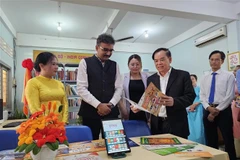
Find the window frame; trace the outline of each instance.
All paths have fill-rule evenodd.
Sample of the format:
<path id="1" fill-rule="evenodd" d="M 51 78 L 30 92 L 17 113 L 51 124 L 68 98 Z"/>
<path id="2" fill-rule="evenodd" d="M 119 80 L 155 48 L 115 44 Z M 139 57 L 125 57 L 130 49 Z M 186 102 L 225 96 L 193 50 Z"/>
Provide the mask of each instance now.
<path id="1" fill-rule="evenodd" d="M 1 94 L 0 92 L 1 96 L 0 96 L 2 100 L 3 98 L 3 84 L 2 80 L 3 76 L 2 73 L 3 75 L 3 70 L 6 70 L 7 72 L 7 90 L 6 105 L 4 108 L 4 109 L 9 110 L 9 111 L 13 109 L 12 104 L 12 75 L 11 77 L 12 73 L 11 67 L 2 61 L 0 59 L 0 71 L 1 77 L 0 79 L 1 83 L 0 81 L 1 89 Z"/>

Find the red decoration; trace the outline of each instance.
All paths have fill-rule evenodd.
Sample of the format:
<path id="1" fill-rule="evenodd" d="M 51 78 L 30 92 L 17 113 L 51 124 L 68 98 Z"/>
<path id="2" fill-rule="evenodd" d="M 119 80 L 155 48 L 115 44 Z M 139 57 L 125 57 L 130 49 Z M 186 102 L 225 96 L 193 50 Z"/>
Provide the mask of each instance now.
<path id="1" fill-rule="evenodd" d="M 32 71 L 34 65 L 32 60 L 29 58 L 30 59 L 26 59 L 22 61 L 22 65 L 23 67 L 29 69 L 27 70 Z"/>

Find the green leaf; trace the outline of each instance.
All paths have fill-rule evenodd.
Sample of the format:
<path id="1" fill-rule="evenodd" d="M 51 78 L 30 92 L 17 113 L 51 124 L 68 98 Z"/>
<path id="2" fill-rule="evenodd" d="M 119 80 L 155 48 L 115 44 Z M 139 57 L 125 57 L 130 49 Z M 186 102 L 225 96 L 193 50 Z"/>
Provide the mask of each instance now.
<path id="1" fill-rule="evenodd" d="M 62 110 L 63 108 L 63 105 L 60 105 L 58 109 L 59 114 Z"/>
<path id="2" fill-rule="evenodd" d="M 53 145 L 51 144 L 53 143 L 46 143 L 47 146 L 53 151 L 55 151 L 55 149 Z"/>
<path id="3" fill-rule="evenodd" d="M 53 143 L 49 143 L 52 147 L 54 150 L 53 151 L 57 150 L 59 146 L 59 142 L 57 141 Z"/>
<path id="4" fill-rule="evenodd" d="M 16 147 L 17 148 L 13 151 L 15 152 L 19 150 L 20 146 Z"/>
<path id="5" fill-rule="evenodd" d="M 40 149 L 37 145 L 32 149 L 34 150 L 32 150 L 34 155 L 38 154 L 40 152 L 41 148 Z"/>
<path id="6" fill-rule="evenodd" d="M 22 152 L 28 145 L 24 143 L 24 144 L 21 145 L 19 149 L 19 152 Z"/>
<path id="7" fill-rule="evenodd" d="M 54 144 L 53 142 L 53 145 L 56 151 L 59 147 L 59 142 L 57 140 Z"/>
<path id="8" fill-rule="evenodd" d="M 26 154 L 29 153 L 32 149 L 33 151 L 33 149 L 36 145 L 37 144 L 33 143 L 29 145 L 25 148 L 25 152 Z"/>
<path id="9" fill-rule="evenodd" d="M 69 146 L 69 144 L 67 140 L 66 140 L 62 143 L 64 144 L 68 146 Z"/>

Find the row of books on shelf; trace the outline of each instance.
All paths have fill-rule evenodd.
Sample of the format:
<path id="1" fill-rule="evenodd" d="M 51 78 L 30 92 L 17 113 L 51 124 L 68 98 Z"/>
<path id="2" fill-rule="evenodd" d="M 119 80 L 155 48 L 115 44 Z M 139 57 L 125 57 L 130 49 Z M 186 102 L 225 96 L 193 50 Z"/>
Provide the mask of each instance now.
<path id="1" fill-rule="evenodd" d="M 76 98 L 72 99 L 68 99 L 68 103 L 69 107 L 79 107 L 81 104 L 81 99 L 79 98 Z"/>
<path id="2" fill-rule="evenodd" d="M 76 81 L 77 77 L 77 69 L 74 71 L 70 71 L 68 70 L 64 72 L 64 69 L 60 69 L 62 70 L 57 71 L 56 75 L 52 78 L 62 81 Z M 34 69 L 31 73 L 32 77 L 34 77 L 38 76 L 38 72 L 37 74 L 35 70 Z"/>
<path id="3" fill-rule="evenodd" d="M 65 84 L 65 91 L 67 96 L 77 96 L 78 95 L 77 92 L 77 85 L 75 85 Z"/>
<path id="4" fill-rule="evenodd" d="M 78 117 L 78 112 L 69 112 L 69 119 L 77 119 Z"/>
<path id="5" fill-rule="evenodd" d="M 74 71 L 70 71 L 68 70 L 64 72 L 64 69 L 60 69 L 62 70 L 59 70 L 54 78 L 58 80 L 76 80 L 77 78 L 77 69 Z"/>

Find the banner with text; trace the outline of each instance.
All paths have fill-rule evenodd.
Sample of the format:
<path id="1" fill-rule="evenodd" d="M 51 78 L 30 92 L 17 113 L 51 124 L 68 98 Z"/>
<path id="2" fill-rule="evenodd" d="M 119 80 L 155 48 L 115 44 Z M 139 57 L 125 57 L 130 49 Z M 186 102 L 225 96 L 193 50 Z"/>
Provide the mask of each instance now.
<path id="1" fill-rule="evenodd" d="M 50 52 L 54 54 L 57 58 L 59 63 L 66 64 L 66 63 L 73 64 L 79 64 L 80 60 L 87 57 L 93 56 L 93 54 L 86 53 L 82 53 L 68 52 L 57 52 L 49 51 L 37 50 L 33 50 L 33 61 L 35 61 L 36 57 L 42 52 Z"/>

